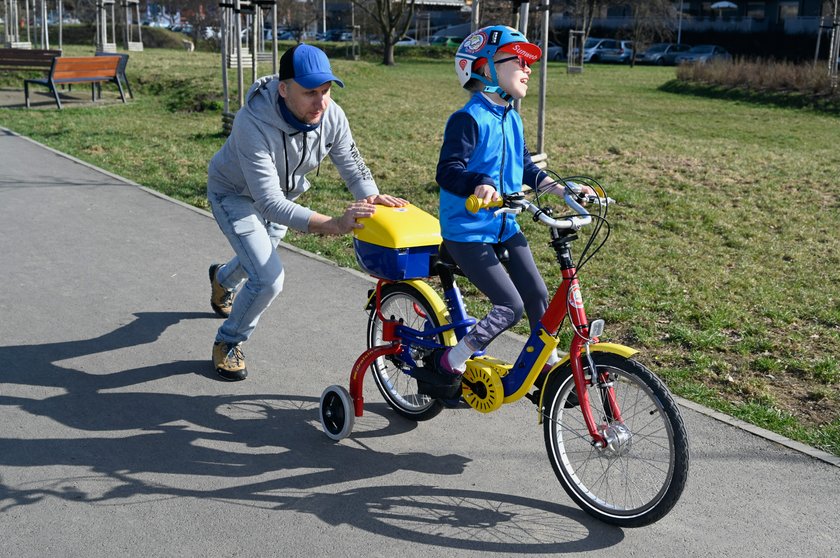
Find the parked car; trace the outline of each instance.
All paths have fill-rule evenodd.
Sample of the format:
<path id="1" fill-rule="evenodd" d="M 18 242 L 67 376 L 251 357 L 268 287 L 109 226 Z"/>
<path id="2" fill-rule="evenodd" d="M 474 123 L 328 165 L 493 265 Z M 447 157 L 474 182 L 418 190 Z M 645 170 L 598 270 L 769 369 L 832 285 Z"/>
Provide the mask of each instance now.
<path id="1" fill-rule="evenodd" d="M 714 60 L 730 61 L 732 58 L 731 54 L 722 47 L 715 45 L 697 45 L 686 52 L 678 55 L 675 59 L 675 64 L 688 63 L 707 63 Z"/>
<path id="2" fill-rule="evenodd" d="M 409 36 L 402 36 L 399 40 L 395 42 L 395 45 L 400 46 L 417 46 L 417 40 Z"/>
<path id="3" fill-rule="evenodd" d="M 619 41 L 612 39 L 594 38 L 590 37 L 585 42 L 583 46 L 583 62 L 599 62 L 604 54 L 604 53 L 611 52 L 617 53 L 620 48 L 620 44 Z"/>
<path id="4" fill-rule="evenodd" d="M 320 40 L 336 42 L 349 42 L 353 40 L 353 36 L 351 30 L 339 29 L 333 29 L 326 32 Z"/>
<path id="5" fill-rule="evenodd" d="M 547 50 L 544 48 L 541 41 L 536 41 L 536 43 L 542 50 L 543 48 L 544 55 L 549 61 L 559 61 L 565 59 L 565 52 L 563 47 L 553 42 L 549 41 Z"/>
<path id="6" fill-rule="evenodd" d="M 645 51 L 638 54 L 636 58 L 636 62 L 642 64 L 669 65 L 674 65 L 676 57 L 681 54 L 687 52 L 691 49 L 690 45 L 683 44 L 663 43 L 657 43 L 649 46 Z"/>
<path id="7" fill-rule="evenodd" d="M 600 55 L 600 61 L 614 63 L 629 63 L 633 56 L 633 41 L 625 40 L 618 41 L 618 48 L 614 50 L 606 48 L 604 50 Z"/>

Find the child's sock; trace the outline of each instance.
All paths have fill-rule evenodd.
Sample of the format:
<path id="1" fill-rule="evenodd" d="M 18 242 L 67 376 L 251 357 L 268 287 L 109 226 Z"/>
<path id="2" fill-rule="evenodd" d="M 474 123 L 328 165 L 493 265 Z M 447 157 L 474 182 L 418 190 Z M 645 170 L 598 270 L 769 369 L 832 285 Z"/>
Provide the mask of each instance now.
<path id="1" fill-rule="evenodd" d="M 447 362 L 453 371 L 463 373 L 465 370 L 466 361 L 471 357 L 474 351 L 469 347 L 463 339 L 448 351 L 444 358 L 447 358 Z"/>

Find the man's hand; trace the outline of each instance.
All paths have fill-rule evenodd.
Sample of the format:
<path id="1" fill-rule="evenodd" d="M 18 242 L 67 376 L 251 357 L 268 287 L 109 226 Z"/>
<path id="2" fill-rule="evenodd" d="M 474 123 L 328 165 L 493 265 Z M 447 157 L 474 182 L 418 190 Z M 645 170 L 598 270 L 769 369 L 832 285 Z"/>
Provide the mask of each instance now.
<path id="1" fill-rule="evenodd" d="M 376 210 L 375 205 L 365 201 L 358 201 L 349 205 L 342 216 L 337 220 L 338 230 L 338 234 L 343 234 L 348 233 L 355 229 L 363 228 L 362 224 L 357 222 L 356 219 L 373 216 Z"/>
<path id="2" fill-rule="evenodd" d="M 355 229 L 363 228 L 362 224 L 355 221 L 360 218 L 370 217 L 375 213 L 376 209 L 375 205 L 371 204 L 364 200 L 360 200 L 349 205 L 341 217 L 333 218 L 315 212 L 310 218 L 309 225 L 309 232 L 314 233 L 338 235 L 348 233 Z"/>
<path id="3" fill-rule="evenodd" d="M 403 207 L 410 203 L 406 200 L 395 196 L 384 194 L 376 194 L 364 198 L 364 201 L 370 204 L 377 204 L 392 207 Z"/>

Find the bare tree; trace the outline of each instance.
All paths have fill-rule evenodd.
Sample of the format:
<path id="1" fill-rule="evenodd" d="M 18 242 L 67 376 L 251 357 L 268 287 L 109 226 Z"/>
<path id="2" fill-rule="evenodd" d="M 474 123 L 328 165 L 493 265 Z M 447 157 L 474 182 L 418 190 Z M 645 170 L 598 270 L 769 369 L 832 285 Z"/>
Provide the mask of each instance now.
<path id="1" fill-rule="evenodd" d="M 560 5 L 570 12 L 575 22 L 575 28 L 584 32 L 583 42 L 589 36 L 592 25 L 594 19 L 601 16 L 603 8 L 609 3 L 609 0 L 568 0 L 564 2 L 560 2 Z"/>
<path id="2" fill-rule="evenodd" d="M 408 30 L 412 22 L 415 10 L 415 0 L 352 0 L 354 5 L 370 16 L 375 23 L 381 36 L 384 50 L 383 57 L 383 64 L 390 66 L 395 64 L 394 53 L 394 45 Z"/>
<path id="3" fill-rule="evenodd" d="M 317 21 L 320 14 L 320 10 L 313 1 L 299 0 L 278 0 L 277 4 L 278 18 L 278 26 L 283 25 L 293 34 L 297 42 L 301 42 L 304 32 L 308 29 Z"/>
<path id="4" fill-rule="evenodd" d="M 628 2 L 632 10 L 632 22 L 631 37 L 634 47 L 630 65 L 635 66 L 636 55 L 643 46 L 657 40 L 669 40 L 673 38 L 673 31 L 675 24 L 676 12 L 672 0 L 632 0 Z"/>

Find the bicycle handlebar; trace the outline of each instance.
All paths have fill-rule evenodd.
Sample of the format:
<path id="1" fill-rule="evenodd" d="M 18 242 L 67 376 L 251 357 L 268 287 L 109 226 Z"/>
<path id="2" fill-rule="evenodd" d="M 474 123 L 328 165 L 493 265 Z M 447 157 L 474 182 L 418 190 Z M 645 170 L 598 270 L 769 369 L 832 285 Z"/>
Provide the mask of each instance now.
<path id="1" fill-rule="evenodd" d="M 485 204 L 481 199 L 474 195 L 469 196 L 465 203 L 466 209 L 472 213 L 476 213 L 483 208 L 501 207 L 495 213 L 509 213 L 518 214 L 524 210 L 533 214 L 535 219 L 550 227 L 563 230 L 568 229 L 577 230 L 592 223 L 592 215 L 581 205 L 580 201 L 592 202 L 606 205 L 615 202 L 610 198 L 603 198 L 596 196 L 580 196 L 581 187 L 573 182 L 566 182 L 567 190 L 564 196 L 565 203 L 579 215 L 569 216 L 554 219 L 539 207 L 525 198 L 522 194 L 509 195 L 502 198 Z"/>

